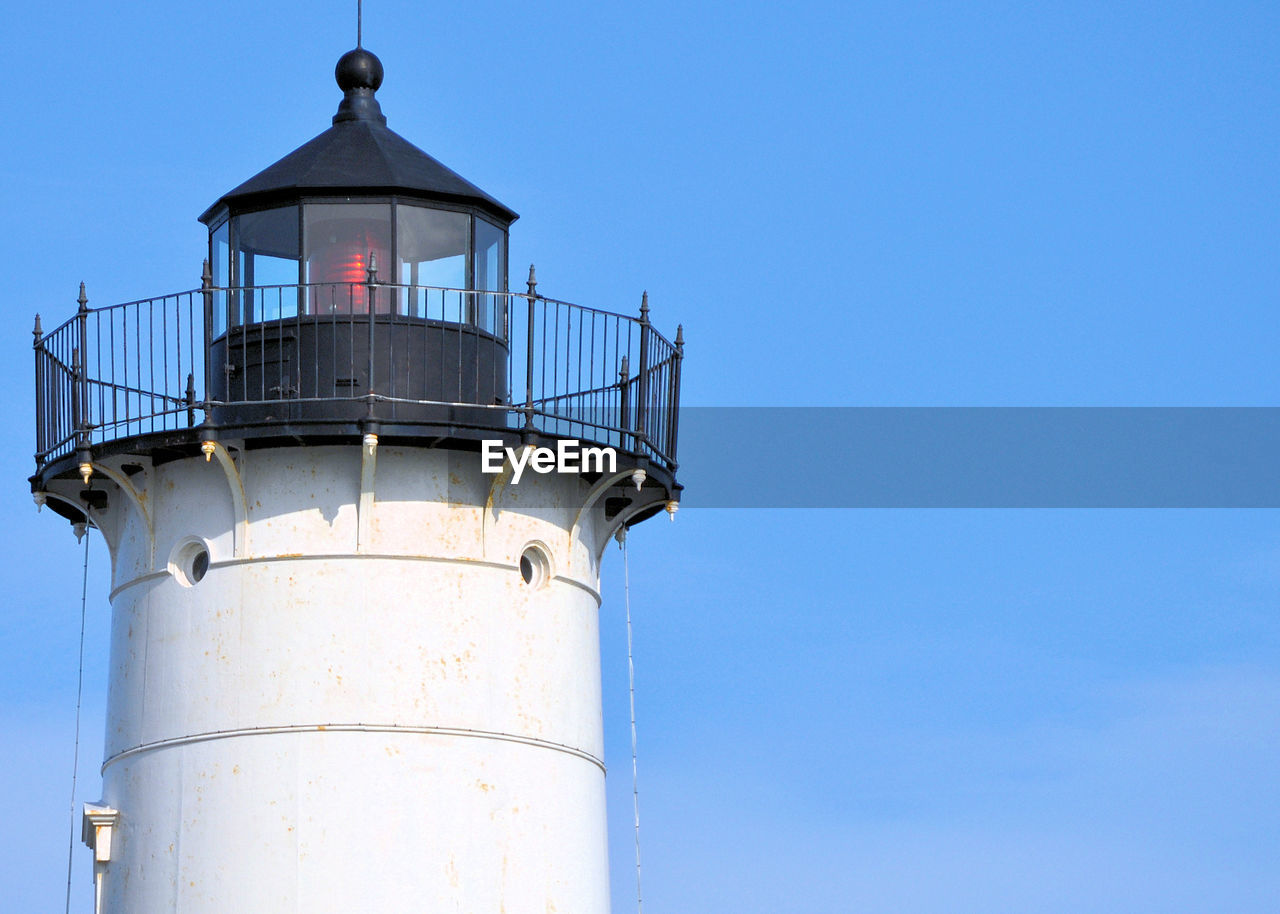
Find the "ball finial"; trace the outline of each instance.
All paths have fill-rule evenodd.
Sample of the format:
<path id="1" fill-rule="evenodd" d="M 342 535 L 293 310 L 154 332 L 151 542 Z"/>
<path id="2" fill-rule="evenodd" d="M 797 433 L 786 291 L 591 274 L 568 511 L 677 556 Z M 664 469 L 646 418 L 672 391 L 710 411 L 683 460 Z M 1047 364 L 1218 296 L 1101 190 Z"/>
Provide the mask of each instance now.
<path id="1" fill-rule="evenodd" d="M 358 47 L 342 55 L 335 68 L 335 79 L 345 95 L 333 119 L 334 124 L 357 121 L 369 121 L 385 125 L 386 121 L 375 95 L 383 80 L 383 65 L 377 56 L 362 47 Z"/>
<path id="2" fill-rule="evenodd" d="M 339 60 L 335 68 L 335 77 L 339 87 L 345 92 L 362 89 L 375 91 L 381 86 L 384 74 L 383 65 L 377 56 L 364 48 L 356 48 L 344 54 Z"/>

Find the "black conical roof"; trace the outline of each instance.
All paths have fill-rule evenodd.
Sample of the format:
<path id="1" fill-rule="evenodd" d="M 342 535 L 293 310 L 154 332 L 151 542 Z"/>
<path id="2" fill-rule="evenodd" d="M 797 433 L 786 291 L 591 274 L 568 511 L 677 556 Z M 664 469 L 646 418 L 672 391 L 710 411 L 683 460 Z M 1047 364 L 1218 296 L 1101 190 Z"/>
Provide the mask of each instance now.
<path id="1" fill-rule="evenodd" d="M 443 202 L 466 203 L 482 208 L 506 224 L 518 218 L 516 213 L 388 128 L 374 94 L 382 78 L 382 64 L 370 52 L 359 49 L 347 53 L 339 62 L 335 73 L 345 95 L 332 127 L 216 200 L 199 218 L 207 224 L 224 204 L 234 209 L 312 194 L 404 194 Z"/>

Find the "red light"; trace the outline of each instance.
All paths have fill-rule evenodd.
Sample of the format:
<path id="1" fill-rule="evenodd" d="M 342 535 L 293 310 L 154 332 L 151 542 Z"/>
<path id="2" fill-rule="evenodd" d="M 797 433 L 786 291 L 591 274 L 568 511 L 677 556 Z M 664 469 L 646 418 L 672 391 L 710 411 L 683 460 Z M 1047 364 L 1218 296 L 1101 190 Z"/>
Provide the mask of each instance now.
<path id="1" fill-rule="evenodd" d="M 370 254 L 376 259 L 377 277 L 380 281 L 394 281 L 389 244 L 384 235 L 367 225 L 355 224 L 341 233 L 341 237 L 331 236 L 328 244 L 314 250 L 307 264 L 310 281 L 318 285 L 312 289 L 312 311 L 318 313 L 367 313 Z M 389 311 L 393 293 L 389 289 L 375 292 L 376 312 L 383 313 Z"/>

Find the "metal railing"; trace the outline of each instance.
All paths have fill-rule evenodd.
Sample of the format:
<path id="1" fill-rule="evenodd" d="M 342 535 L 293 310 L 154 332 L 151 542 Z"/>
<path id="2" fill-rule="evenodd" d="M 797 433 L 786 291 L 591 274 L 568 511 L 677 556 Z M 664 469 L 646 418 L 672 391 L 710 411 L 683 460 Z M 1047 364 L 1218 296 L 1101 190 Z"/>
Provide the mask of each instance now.
<path id="1" fill-rule="evenodd" d="M 670 342 L 651 326 L 646 294 L 637 317 L 540 297 L 532 273 L 527 292 L 488 292 L 372 282 L 215 289 L 207 279 L 203 289 L 91 309 L 82 288 L 76 315 L 47 334 L 35 328 L 36 458 L 39 467 L 87 448 L 160 432 L 174 432 L 218 420 L 223 408 L 264 407 L 259 424 L 270 424 L 283 406 L 309 404 L 312 417 L 378 403 L 385 421 L 402 424 L 428 423 L 423 407 L 466 407 L 474 427 L 577 439 L 624 450 L 675 471 L 682 341 Z"/>

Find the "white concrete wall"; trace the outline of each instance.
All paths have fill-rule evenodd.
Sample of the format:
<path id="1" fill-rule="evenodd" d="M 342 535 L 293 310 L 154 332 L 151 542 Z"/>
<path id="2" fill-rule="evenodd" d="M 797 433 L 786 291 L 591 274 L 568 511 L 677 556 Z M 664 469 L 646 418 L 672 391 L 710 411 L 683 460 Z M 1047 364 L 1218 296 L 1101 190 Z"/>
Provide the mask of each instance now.
<path id="1" fill-rule="evenodd" d="M 599 509 L 577 518 L 586 484 L 575 477 L 526 476 L 486 507 L 494 477 L 480 474 L 477 454 L 379 447 L 371 508 L 359 523 L 362 449 L 352 446 L 259 450 L 236 456 L 247 511 L 247 537 L 235 531 L 237 489 L 216 460 L 189 459 L 147 468 L 134 477 L 144 511 L 115 498 L 104 527 L 115 552 L 112 647 L 103 800 L 121 813 L 104 884 L 107 914 L 366 911 L 604 914 L 608 905 L 595 552 L 602 532 Z M 205 579 L 188 588 L 164 570 L 175 545 L 192 536 L 208 541 L 212 562 Z M 545 546 L 554 574 L 543 588 L 530 588 L 519 575 L 519 553 L 532 540 Z"/>

